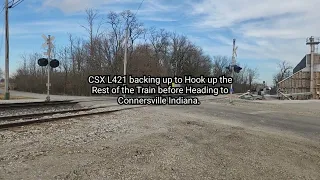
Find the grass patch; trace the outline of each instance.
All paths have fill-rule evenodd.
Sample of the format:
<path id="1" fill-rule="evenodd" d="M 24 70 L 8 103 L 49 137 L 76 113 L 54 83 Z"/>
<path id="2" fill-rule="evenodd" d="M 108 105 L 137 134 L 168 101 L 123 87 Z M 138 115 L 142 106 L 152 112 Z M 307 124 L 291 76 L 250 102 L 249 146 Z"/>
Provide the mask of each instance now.
<path id="1" fill-rule="evenodd" d="M 10 96 L 10 100 L 14 100 L 25 99 L 36 99 L 34 98 L 20 96 Z M 4 100 L 4 94 L 0 94 L 0 100 Z"/>

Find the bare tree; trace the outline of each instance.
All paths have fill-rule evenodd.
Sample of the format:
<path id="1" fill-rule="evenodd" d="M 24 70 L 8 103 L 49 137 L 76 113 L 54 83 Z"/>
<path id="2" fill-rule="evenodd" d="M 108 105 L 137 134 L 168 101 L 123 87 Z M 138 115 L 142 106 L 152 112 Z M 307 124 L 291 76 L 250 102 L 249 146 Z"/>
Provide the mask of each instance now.
<path id="1" fill-rule="evenodd" d="M 184 63 L 183 61 L 186 55 L 186 52 L 190 50 L 191 46 L 189 46 L 189 42 L 186 36 L 182 36 L 175 33 L 172 33 L 171 38 L 171 53 L 170 64 L 171 74 L 175 76 L 180 76 L 182 75 L 182 71 L 184 67 Z"/>
<path id="2" fill-rule="evenodd" d="M 293 67 L 286 61 L 283 61 L 278 64 L 279 72 L 274 75 L 273 77 L 273 81 L 275 85 L 276 87 L 277 85 L 277 83 L 290 76 L 292 73 L 291 71 Z"/>
<path id="3" fill-rule="evenodd" d="M 252 88 L 252 84 L 254 80 L 258 78 L 259 74 L 257 69 L 250 69 L 250 67 L 247 71 L 248 75 L 248 79 L 249 87 L 250 91 Z"/>
<path id="4" fill-rule="evenodd" d="M 110 67 L 110 71 L 109 72 L 113 74 L 120 74 L 121 68 L 122 68 L 121 64 L 123 60 L 122 59 L 122 53 L 123 47 L 122 49 L 122 44 L 124 41 L 124 34 L 123 20 L 122 20 L 120 15 L 114 12 L 110 12 L 107 17 L 107 25 L 108 23 L 110 27 L 111 25 L 111 30 L 112 31 L 108 32 L 108 36 L 104 42 L 104 47 L 103 45 L 104 52 L 104 56 L 108 57 L 107 59 L 107 63 L 108 63 Z"/>
<path id="5" fill-rule="evenodd" d="M 216 77 L 227 74 L 228 73 L 226 67 L 231 63 L 231 59 L 226 56 L 214 56 L 213 59 L 213 68 L 212 70 L 213 76 L 217 76 Z"/>
<path id="6" fill-rule="evenodd" d="M 154 56 L 160 65 L 162 69 L 167 69 L 171 66 L 168 65 L 170 64 L 169 59 L 169 51 L 170 41 L 169 39 L 170 35 L 171 34 L 163 29 L 157 30 L 153 27 L 149 29 L 149 40 L 153 48 L 154 54 Z M 163 73 L 167 73 L 169 72 L 165 72 Z"/>
<path id="7" fill-rule="evenodd" d="M 123 22 L 125 22 L 124 27 L 124 29 L 128 28 L 129 47 L 130 50 L 131 48 L 131 53 L 132 53 L 135 40 L 136 40 L 142 35 L 143 35 L 146 30 L 145 29 L 143 26 L 143 24 L 139 22 L 138 21 L 136 17 L 132 12 L 128 10 L 121 13 L 122 19 L 123 17 Z"/>
<path id="8" fill-rule="evenodd" d="M 95 10 L 91 9 L 87 9 L 86 11 L 87 17 L 87 22 L 88 24 L 86 28 L 86 26 L 82 26 L 89 34 L 89 44 L 88 42 L 90 58 L 87 59 L 88 67 L 92 67 L 92 69 L 97 70 L 100 64 L 101 67 L 101 62 L 94 57 L 96 56 L 95 51 L 96 51 L 95 46 L 96 39 L 101 35 L 100 32 L 100 28 L 102 24 L 102 22 L 101 20 L 96 29 L 96 32 L 94 32 L 94 27 L 96 19 L 97 21 L 98 16 L 98 12 Z"/>
<path id="9" fill-rule="evenodd" d="M 69 46 L 70 51 L 70 55 L 72 60 L 72 71 L 74 75 L 76 71 L 76 65 L 74 55 L 74 50 L 73 52 L 74 48 L 74 40 L 72 36 L 73 35 L 69 33 L 68 36 L 69 36 L 70 48 Z"/>
<path id="10" fill-rule="evenodd" d="M 69 79 L 69 74 L 71 69 L 70 67 L 70 63 L 68 55 L 69 53 L 67 47 L 59 49 L 58 56 L 59 60 L 60 58 L 60 62 L 61 62 L 59 67 L 62 67 L 62 74 L 64 71 L 64 78 L 63 82 L 64 86 L 64 94 L 66 94 L 66 89 Z"/>

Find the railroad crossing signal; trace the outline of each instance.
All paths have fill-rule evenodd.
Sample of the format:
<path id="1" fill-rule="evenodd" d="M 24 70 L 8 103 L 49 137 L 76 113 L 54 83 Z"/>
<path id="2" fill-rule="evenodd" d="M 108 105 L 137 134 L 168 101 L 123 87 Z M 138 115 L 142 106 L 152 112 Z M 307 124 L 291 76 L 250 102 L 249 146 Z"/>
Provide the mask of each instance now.
<path id="1" fill-rule="evenodd" d="M 49 38 L 43 34 L 42 37 L 45 41 L 42 45 L 43 48 L 49 47 L 50 44 L 50 48 L 53 48 L 54 46 L 52 42 L 55 38 L 54 36 L 50 36 L 50 38 Z"/>
<path id="2" fill-rule="evenodd" d="M 47 88 L 47 94 L 46 101 L 50 101 L 50 85 L 51 87 L 50 78 L 50 67 L 53 68 L 55 68 L 59 66 L 59 61 L 55 59 L 52 59 L 51 61 L 51 51 L 53 47 L 53 43 L 51 42 L 55 39 L 54 37 L 49 35 L 48 38 L 46 35 L 42 35 L 42 38 L 46 41 L 42 45 L 43 48 L 47 48 L 47 52 L 45 53 L 43 53 L 49 57 L 47 58 L 42 58 L 38 60 L 38 65 L 42 67 L 47 66 L 48 70 L 48 74 L 47 78 L 48 80 L 46 84 Z M 49 63 L 49 67 L 48 65 Z"/>

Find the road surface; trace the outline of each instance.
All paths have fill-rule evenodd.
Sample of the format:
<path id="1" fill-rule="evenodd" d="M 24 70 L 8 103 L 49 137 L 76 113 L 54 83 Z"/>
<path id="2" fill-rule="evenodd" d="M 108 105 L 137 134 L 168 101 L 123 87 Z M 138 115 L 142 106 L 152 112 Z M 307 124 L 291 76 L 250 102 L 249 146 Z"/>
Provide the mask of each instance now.
<path id="1" fill-rule="evenodd" d="M 316 101 L 306 101 L 302 103 L 287 103 L 278 104 L 278 101 L 272 101 L 276 103 L 254 103 L 240 100 L 233 105 L 229 104 L 226 100 L 210 100 L 200 106 L 173 106 L 169 108 L 172 110 L 184 114 L 195 114 L 200 117 L 212 117 L 223 118 L 224 123 L 239 125 L 248 128 L 260 128 L 271 131 L 282 131 L 288 133 L 290 133 L 310 139 L 320 141 L 320 101 L 314 102 Z"/>

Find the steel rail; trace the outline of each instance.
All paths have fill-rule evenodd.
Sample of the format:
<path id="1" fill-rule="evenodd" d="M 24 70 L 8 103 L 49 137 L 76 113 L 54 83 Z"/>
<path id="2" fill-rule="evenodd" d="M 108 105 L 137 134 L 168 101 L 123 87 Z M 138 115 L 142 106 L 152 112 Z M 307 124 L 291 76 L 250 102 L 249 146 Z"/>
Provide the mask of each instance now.
<path id="1" fill-rule="evenodd" d="M 0 129 L 5 129 L 9 128 L 22 126 L 34 124 L 60 120 L 73 118 L 80 117 L 95 115 L 106 114 L 115 112 L 120 111 L 132 109 L 145 107 L 147 106 L 140 106 L 136 107 L 131 107 L 118 109 L 112 110 L 105 110 L 96 112 L 92 112 L 80 114 L 73 114 L 65 116 L 57 117 L 51 117 L 40 119 L 35 119 L 22 121 L 16 122 L 15 121 L 7 123 L 0 124 Z"/>
<path id="2" fill-rule="evenodd" d="M 85 108 L 69 109 L 65 110 L 51 111 L 36 113 L 30 113 L 14 115 L 4 116 L 0 116 L 0 121 L 8 121 L 24 119 L 38 118 L 39 117 L 51 115 L 58 114 L 75 113 L 75 112 L 88 111 L 101 108 L 104 108 L 118 106 L 120 105 L 106 105 L 104 106 L 91 107 Z"/>
<path id="3" fill-rule="evenodd" d="M 20 108 L 40 107 L 41 106 L 50 106 L 67 105 L 73 105 L 79 103 L 76 101 L 69 100 L 65 101 L 54 101 L 46 102 L 42 101 L 38 102 L 32 102 L 14 103 L 1 103 L 0 105 L 0 109 Z"/>

